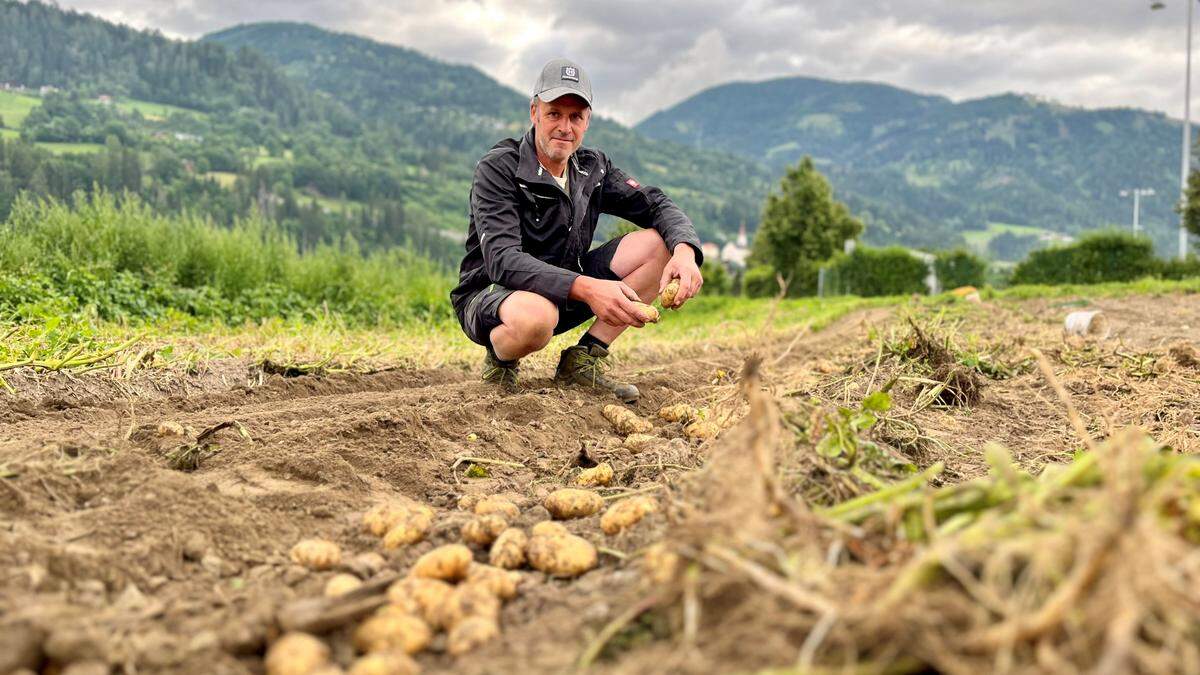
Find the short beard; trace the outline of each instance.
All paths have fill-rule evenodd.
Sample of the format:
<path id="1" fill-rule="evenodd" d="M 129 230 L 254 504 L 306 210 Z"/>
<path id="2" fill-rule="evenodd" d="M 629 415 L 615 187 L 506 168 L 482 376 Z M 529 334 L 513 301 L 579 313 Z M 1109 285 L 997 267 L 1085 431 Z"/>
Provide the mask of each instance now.
<path id="1" fill-rule="evenodd" d="M 566 160 L 574 150 L 564 153 L 552 145 L 550 137 L 544 140 L 538 140 L 538 145 L 544 155 L 555 160 Z"/>

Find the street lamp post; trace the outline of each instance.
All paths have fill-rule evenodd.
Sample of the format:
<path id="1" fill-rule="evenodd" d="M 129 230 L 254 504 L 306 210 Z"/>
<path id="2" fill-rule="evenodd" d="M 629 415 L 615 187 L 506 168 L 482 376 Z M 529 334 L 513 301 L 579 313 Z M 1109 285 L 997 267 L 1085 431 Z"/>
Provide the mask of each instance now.
<path id="1" fill-rule="evenodd" d="M 1185 0 L 1187 4 L 1187 24 L 1185 85 L 1184 108 L 1184 120 L 1182 137 L 1180 205 L 1185 207 L 1187 197 L 1188 177 L 1190 166 L 1190 113 L 1191 57 L 1193 14 L 1193 5 L 1195 0 Z M 1188 234 L 1185 224 L 1184 215 L 1181 208 L 1180 222 L 1178 235 L 1179 251 L 1179 259 L 1185 259 L 1188 252 Z M 1159 0 L 1153 0 L 1150 5 L 1150 10 L 1161 10 L 1166 6 Z"/>
<path id="2" fill-rule="evenodd" d="M 1193 6 L 1196 0 L 1186 0 L 1188 8 L 1187 13 L 1187 36 L 1184 111 L 1184 119 L 1182 145 L 1181 176 L 1181 205 L 1186 205 L 1188 181 L 1188 175 L 1190 167 L 1190 112 L 1191 58 L 1193 14 Z M 1186 258 L 1188 250 L 1188 233 L 1186 228 L 1183 214 L 1181 212 L 1178 237 L 1179 249 L 1179 258 L 1182 260 Z"/>
<path id="3" fill-rule="evenodd" d="M 1140 232 L 1140 198 L 1143 196 L 1152 196 L 1156 192 L 1151 188 L 1133 188 L 1119 191 L 1120 196 L 1124 197 L 1133 196 L 1133 219 L 1132 224 L 1133 234 L 1136 235 Z"/>

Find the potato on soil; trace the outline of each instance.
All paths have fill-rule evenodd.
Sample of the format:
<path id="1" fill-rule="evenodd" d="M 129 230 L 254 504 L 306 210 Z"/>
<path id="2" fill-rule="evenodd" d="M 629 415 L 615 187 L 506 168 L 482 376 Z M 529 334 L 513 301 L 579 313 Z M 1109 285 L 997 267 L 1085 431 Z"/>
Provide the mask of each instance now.
<path id="1" fill-rule="evenodd" d="M 465 583 L 482 585 L 494 595 L 503 601 L 511 600 L 516 596 L 521 579 L 520 573 L 485 564 L 473 563 L 469 569 L 467 578 Z"/>
<path id="2" fill-rule="evenodd" d="M 684 435 L 691 440 L 705 440 L 713 438 L 720 432 L 721 428 L 718 424 L 714 422 L 701 420 L 693 422 L 684 428 Z"/>
<path id="3" fill-rule="evenodd" d="M 632 302 L 639 317 L 644 323 L 656 323 L 660 320 L 660 315 L 658 310 L 652 306 L 641 302 Z"/>
<path id="4" fill-rule="evenodd" d="M 355 575 L 347 573 L 339 573 L 330 578 L 326 583 L 324 587 L 324 596 L 329 598 L 342 596 L 358 588 L 362 585 L 362 581 Z"/>
<path id="5" fill-rule="evenodd" d="M 680 289 L 680 278 L 673 278 L 663 290 L 660 296 L 661 305 L 665 308 L 675 308 L 675 303 L 676 297 Z"/>
<path id="6" fill-rule="evenodd" d="M 415 577 L 410 577 L 395 582 L 387 589 L 387 600 L 394 606 L 408 613 L 423 616 L 428 623 L 433 623 L 432 619 L 435 608 L 440 607 L 452 591 L 454 587 L 444 581 Z"/>
<path id="7" fill-rule="evenodd" d="M 544 536 L 565 536 L 570 534 L 566 527 L 560 523 L 552 521 L 543 521 L 535 525 L 531 530 L 533 537 Z"/>
<path id="8" fill-rule="evenodd" d="M 622 444 L 625 448 L 636 451 L 642 451 L 655 444 L 660 440 L 657 436 L 641 433 L 633 433 L 626 437 Z"/>
<path id="9" fill-rule="evenodd" d="M 447 652 L 454 656 L 459 656 L 470 652 L 499 636 L 500 632 L 498 623 L 495 619 L 481 616 L 474 616 L 464 620 L 457 625 L 449 632 L 447 642 Z"/>
<path id="10" fill-rule="evenodd" d="M 413 513 L 423 514 L 431 520 L 434 514 L 431 508 L 423 504 L 406 504 L 392 501 L 378 504 L 367 511 L 363 517 L 364 530 L 375 536 L 381 537 L 402 522 Z"/>
<path id="11" fill-rule="evenodd" d="M 511 500 L 500 497 L 491 496 L 481 499 L 474 506 L 474 513 L 481 516 L 486 515 L 497 514 L 510 521 L 515 520 L 520 516 L 520 510 Z"/>
<path id="12" fill-rule="evenodd" d="M 647 434 L 653 431 L 653 425 L 648 421 L 643 419 L 627 408 L 614 404 L 607 404 L 602 410 L 603 414 L 620 434 L 627 435 L 636 433 Z"/>
<path id="13" fill-rule="evenodd" d="M 410 656 L 399 650 L 382 652 L 377 652 L 365 655 L 356 660 L 351 666 L 348 675 L 418 675 L 421 667 Z"/>
<path id="14" fill-rule="evenodd" d="M 575 577 L 595 567 L 598 558 L 596 549 L 589 541 L 574 535 L 566 534 L 551 536 L 535 536 L 530 540 L 526 553 L 531 566 L 538 570 L 557 577 Z"/>
<path id="15" fill-rule="evenodd" d="M 681 403 L 663 407 L 657 412 L 660 418 L 669 422 L 688 422 L 698 417 L 698 411 L 692 406 L 686 403 Z"/>
<path id="16" fill-rule="evenodd" d="M 461 532 L 463 540 L 469 544 L 484 547 L 491 545 L 508 527 L 506 520 L 501 516 L 496 514 L 490 514 L 482 516 L 477 516 L 463 525 Z"/>
<path id="17" fill-rule="evenodd" d="M 290 557 L 292 561 L 307 568 L 320 571 L 331 569 L 339 564 L 341 560 L 341 554 L 339 546 L 331 541 L 316 539 L 305 539 L 294 545 L 290 551 Z"/>
<path id="18" fill-rule="evenodd" d="M 382 651 L 399 650 L 407 654 L 414 654 L 424 650 L 432 639 L 432 629 L 420 618 L 406 612 L 402 608 L 393 605 L 386 606 L 359 625 L 353 636 L 354 647 L 360 652 L 365 653 Z"/>
<path id="19" fill-rule="evenodd" d="M 451 544 L 438 547 L 421 556 L 414 564 L 411 570 L 412 576 L 432 579 L 436 579 L 453 583 L 465 578 L 469 566 L 473 558 L 470 549 L 464 545 L 458 544 Z"/>
<path id="20" fill-rule="evenodd" d="M 383 537 L 383 545 L 385 549 L 391 550 L 423 541 L 427 535 L 432 523 L 432 516 L 422 511 L 410 511 L 399 520 Z"/>
<path id="21" fill-rule="evenodd" d="M 521 568 L 525 563 L 525 550 L 528 540 L 524 531 L 518 528 L 508 528 L 501 533 L 493 543 L 489 553 L 489 563 L 498 568 L 511 570 Z"/>
<path id="22" fill-rule="evenodd" d="M 681 561 L 679 555 L 670 549 L 660 541 L 647 548 L 642 558 L 642 569 L 645 576 L 654 583 L 660 585 L 669 583 L 676 577 Z"/>
<path id="23" fill-rule="evenodd" d="M 310 675 L 328 662 L 330 654 L 328 646 L 321 640 L 306 633 L 293 632 L 286 634 L 271 645 L 266 654 L 264 664 L 267 675 Z"/>
<path id="24" fill-rule="evenodd" d="M 608 509 L 601 518 L 601 529 L 608 535 L 614 535 L 638 523 L 647 515 L 656 512 L 658 507 L 656 500 L 647 496 L 636 496 L 619 501 Z"/>
<path id="25" fill-rule="evenodd" d="M 441 605 L 433 609 L 434 625 L 449 631 L 467 618 L 480 616 L 495 619 L 499 616 L 501 601 L 486 585 L 480 584 L 465 583 L 457 586 L 445 598 Z"/>
<path id="26" fill-rule="evenodd" d="M 549 511 L 554 518 L 562 520 L 589 516 L 599 511 L 603 506 L 603 499 L 597 494 L 587 490 L 572 488 L 563 488 L 556 491 L 547 496 L 543 502 L 543 506 Z"/>
<path id="27" fill-rule="evenodd" d="M 614 474 L 612 466 L 609 463 L 605 462 L 594 467 L 582 470 L 576 480 L 576 484 L 582 487 L 607 486 L 612 481 Z"/>

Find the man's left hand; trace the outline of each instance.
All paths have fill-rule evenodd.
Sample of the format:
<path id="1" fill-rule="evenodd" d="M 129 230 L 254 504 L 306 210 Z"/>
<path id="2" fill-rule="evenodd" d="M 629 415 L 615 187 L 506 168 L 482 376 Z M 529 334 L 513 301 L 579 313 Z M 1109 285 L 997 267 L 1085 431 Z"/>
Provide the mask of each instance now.
<path id="1" fill-rule="evenodd" d="M 684 243 L 676 244 L 672 257 L 665 267 L 660 280 L 659 293 L 660 295 L 672 278 L 680 279 L 680 288 L 676 296 L 674 307 L 680 307 L 683 303 L 697 294 L 703 284 L 703 280 L 700 270 L 695 261 L 695 252 L 691 245 Z"/>

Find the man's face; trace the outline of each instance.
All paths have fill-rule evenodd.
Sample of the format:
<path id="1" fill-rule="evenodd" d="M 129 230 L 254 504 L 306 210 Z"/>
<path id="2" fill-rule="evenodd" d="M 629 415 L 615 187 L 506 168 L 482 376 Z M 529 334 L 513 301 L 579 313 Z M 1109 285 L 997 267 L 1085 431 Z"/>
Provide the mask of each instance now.
<path id="1" fill-rule="evenodd" d="M 536 98 L 531 103 L 530 113 L 531 121 L 535 127 L 535 140 L 541 153 L 556 162 L 565 161 L 581 145 L 589 123 L 591 109 L 581 98 L 571 95 L 566 95 L 548 103 Z"/>

